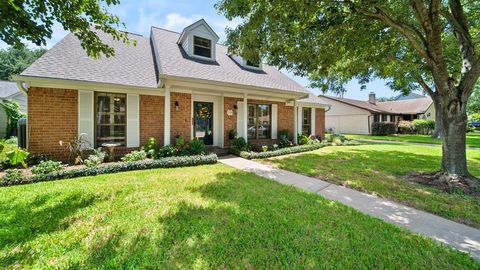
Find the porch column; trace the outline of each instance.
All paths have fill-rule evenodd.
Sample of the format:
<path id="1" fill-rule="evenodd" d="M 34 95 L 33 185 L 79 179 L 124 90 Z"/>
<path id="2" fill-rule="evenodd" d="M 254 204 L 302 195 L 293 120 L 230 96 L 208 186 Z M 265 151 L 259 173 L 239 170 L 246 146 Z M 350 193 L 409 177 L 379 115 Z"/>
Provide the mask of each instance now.
<path id="1" fill-rule="evenodd" d="M 170 140 L 170 121 L 171 117 L 170 106 L 171 108 L 170 95 L 171 89 L 169 85 L 165 85 L 165 99 L 164 126 L 164 145 L 167 145 L 171 143 Z"/>
<path id="2" fill-rule="evenodd" d="M 297 102 L 295 99 L 293 103 L 294 109 L 294 120 L 293 139 L 293 143 L 296 144 L 297 144 L 298 125 L 297 120 L 298 122 L 298 113 Z"/>
<path id="3" fill-rule="evenodd" d="M 248 113 L 248 105 L 247 101 L 248 101 L 247 97 L 247 93 L 244 93 L 243 102 L 243 137 L 247 142 L 248 134 Z"/>

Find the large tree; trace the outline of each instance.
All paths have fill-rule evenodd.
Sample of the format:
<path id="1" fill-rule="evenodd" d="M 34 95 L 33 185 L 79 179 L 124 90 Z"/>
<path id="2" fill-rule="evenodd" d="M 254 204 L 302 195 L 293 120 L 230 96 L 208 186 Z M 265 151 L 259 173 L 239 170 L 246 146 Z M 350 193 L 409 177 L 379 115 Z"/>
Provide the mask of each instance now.
<path id="1" fill-rule="evenodd" d="M 47 40 L 51 38 L 53 32 L 52 28 L 54 23 L 57 22 L 61 24 L 65 30 L 72 32 L 81 41 L 81 45 L 86 51 L 89 56 L 97 58 L 103 54 L 108 57 L 114 55 L 114 50 L 100 39 L 97 34 L 97 31 L 102 31 L 111 35 L 114 39 L 129 43 L 128 34 L 117 30 L 117 27 L 123 25 L 117 16 L 109 13 L 106 9 L 107 6 L 119 4 L 120 0 L 77 0 L 73 1 L 57 0 L 2 0 L 0 3 L 0 39 L 9 45 L 19 48 L 23 46 L 25 41 L 29 41 L 38 46 L 45 46 Z"/>
<path id="2" fill-rule="evenodd" d="M 10 80 L 12 75 L 18 75 L 26 68 L 30 65 L 37 59 L 46 52 L 46 49 L 35 49 L 31 50 L 27 48 L 22 48 L 18 49 L 11 47 L 4 50 L 0 50 L 0 80 Z"/>
<path id="3" fill-rule="evenodd" d="M 432 97 L 439 111 L 437 120 L 443 124 L 443 154 L 441 170 L 449 175 L 470 176 L 467 167 L 465 137 L 467 119 L 466 110 L 468 100 L 480 75 L 480 60 L 477 52 L 479 45 L 479 31 L 480 1 L 440 0 L 332 0 L 305 1 L 287 0 L 282 1 L 260 0 L 222 0 L 215 7 L 229 19 L 240 17 L 244 21 L 234 29 L 229 29 L 227 43 L 235 51 L 250 59 L 262 58 L 271 64 L 294 71 L 298 75 L 308 76 L 314 85 L 324 90 L 341 91 L 344 84 L 353 78 L 357 78 L 364 82 L 376 77 L 389 80 L 391 88 L 398 89 L 419 85 Z"/>

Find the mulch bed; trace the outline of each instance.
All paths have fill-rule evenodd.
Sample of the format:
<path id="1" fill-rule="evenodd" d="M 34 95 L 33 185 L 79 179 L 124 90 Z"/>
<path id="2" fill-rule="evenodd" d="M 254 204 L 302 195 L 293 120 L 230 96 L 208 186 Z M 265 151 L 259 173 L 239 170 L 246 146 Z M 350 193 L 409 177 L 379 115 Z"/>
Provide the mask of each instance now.
<path id="1" fill-rule="evenodd" d="M 428 173 L 412 172 L 404 176 L 405 180 L 429 186 L 436 188 L 449 193 L 462 193 L 474 196 L 480 198 L 480 180 L 472 177 L 468 178 L 457 176 L 449 176 L 441 172 L 432 173 Z"/>

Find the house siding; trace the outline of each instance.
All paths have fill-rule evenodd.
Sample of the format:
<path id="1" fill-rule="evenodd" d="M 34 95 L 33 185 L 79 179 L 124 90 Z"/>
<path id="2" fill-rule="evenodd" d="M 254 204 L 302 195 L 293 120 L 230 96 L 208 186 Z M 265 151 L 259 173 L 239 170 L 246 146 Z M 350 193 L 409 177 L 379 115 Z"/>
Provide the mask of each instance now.
<path id="1" fill-rule="evenodd" d="M 158 96 L 140 95 L 140 144 L 144 145 L 150 137 L 154 137 L 156 140 L 158 145 L 163 145 L 164 139 L 164 118 L 165 98 L 162 96 Z"/>
<path id="2" fill-rule="evenodd" d="M 67 159 L 69 154 L 65 147 L 60 145 L 59 141 L 67 142 L 76 137 L 78 132 L 78 95 L 77 90 L 69 89 L 58 89 L 31 87 L 28 92 L 28 135 L 29 139 L 28 146 L 28 151 L 33 155 L 45 155 L 53 159 L 58 159 L 63 160 Z"/>
<path id="3" fill-rule="evenodd" d="M 170 124 L 171 144 L 175 144 L 175 138 L 178 136 L 183 136 L 188 142 L 191 138 L 192 128 L 192 99 L 191 94 L 171 92 L 171 122 Z M 178 112 L 175 108 L 175 101 L 178 101 L 179 107 Z"/>
<path id="4" fill-rule="evenodd" d="M 325 109 L 317 108 L 315 110 L 315 134 L 316 136 L 320 136 L 323 139 L 325 136 Z"/>

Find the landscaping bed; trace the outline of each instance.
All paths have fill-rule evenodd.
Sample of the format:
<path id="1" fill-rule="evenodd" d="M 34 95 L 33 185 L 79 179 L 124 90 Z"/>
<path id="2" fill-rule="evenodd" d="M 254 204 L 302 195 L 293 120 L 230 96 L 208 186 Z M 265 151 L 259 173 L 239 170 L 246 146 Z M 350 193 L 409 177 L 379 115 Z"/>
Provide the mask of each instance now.
<path id="1" fill-rule="evenodd" d="M 261 159 L 292 154 L 316 150 L 326 146 L 357 145 L 356 141 L 351 140 L 344 136 L 328 134 L 327 135 L 324 141 L 317 140 L 305 135 L 300 136 L 299 141 L 300 145 L 294 145 L 290 140 L 281 139 L 279 145 L 275 144 L 271 146 L 267 145 L 257 146 L 248 145 L 243 138 L 238 138 L 234 140 L 230 149 L 230 153 L 246 159 Z"/>
<path id="2" fill-rule="evenodd" d="M 6 186 L 56 180 L 126 171 L 159 168 L 168 168 L 212 164 L 217 162 L 217 156 L 213 154 L 205 155 L 205 145 L 203 141 L 195 139 L 188 142 L 181 136 L 177 136 L 175 145 L 157 146 L 155 138 L 150 138 L 142 148 L 123 155 L 119 161 L 115 161 L 114 151 L 110 148 L 108 152 L 101 148 L 93 149 L 89 146 L 87 138 L 82 135 L 65 143 L 60 141 L 60 146 L 65 146 L 70 158 L 70 164 L 64 164 L 60 161 L 50 160 L 44 157 L 28 159 L 29 153 L 16 145 L 16 140 L 12 139 L 5 141 L 0 141 L 0 186 Z M 4 170 L 4 166 L 9 169 Z"/>

